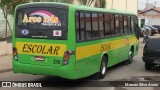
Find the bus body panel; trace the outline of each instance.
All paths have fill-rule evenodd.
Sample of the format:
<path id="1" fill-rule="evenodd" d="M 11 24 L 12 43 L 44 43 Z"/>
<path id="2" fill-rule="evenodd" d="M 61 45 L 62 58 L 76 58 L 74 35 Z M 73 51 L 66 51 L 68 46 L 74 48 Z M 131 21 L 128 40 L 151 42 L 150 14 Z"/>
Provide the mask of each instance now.
<path id="1" fill-rule="evenodd" d="M 18 50 L 18 60 L 15 60 L 13 55 L 13 69 L 14 73 L 24 73 L 42 75 L 47 75 L 58 76 L 64 78 L 73 79 L 77 79 L 89 76 L 95 73 L 99 72 L 101 60 L 104 54 L 108 54 L 108 63 L 107 67 L 110 67 L 127 59 L 128 59 L 129 52 L 132 44 L 134 48 L 134 55 L 137 55 L 138 51 L 138 46 L 139 44 L 137 39 L 134 34 L 119 36 L 112 37 L 102 38 L 96 40 L 92 40 L 83 42 L 79 42 L 76 40 L 75 19 L 75 14 L 76 10 L 81 9 L 76 6 L 73 5 L 63 4 L 69 7 L 68 14 L 68 33 L 67 31 L 68 39 L 66 40 L 39 39 L 21 38 L 16 38 L 15 34 L 16 24 L 14 23 L 13 38 L 13 47 L 16 47 Z M 69 62 L 68 64 L 63 66 L 62 63 L 64 56 L 65 51 L 75 51 L 75 54 L 70 56 L 69 58 Z M 49 46 L 49 50 L 51 46 L 55 49 L 54 47 L 58 46 L 62 49 L 57 53 L 59 54 L 55 53 L 53 55 L 54 49 L 52 53 L 53 54 L 46 54 L 43 51 L 44 46 L 46 49 L 45 48 L 46 52 Z M 30 53 L 27 48 L 30 44 L 34 46 L 38 45 L 40 49 L 42 48 L 41 53 L 34 52 Z M 45 57 L 45 61 L 37 61 L 35 60 L 35 56 L 41 56 Z M 54 60 L 60 60 L 60 63 L 56 64 Z M 62 5 L 59 3 L 53 3 L 56 5 Z M 43 5 L 43 3 L 36 3 L 39 4 Z M 16 17 L 15 18 L 14 22 L 16 21 Z M 91 11 L 91 8 L 88 10 Z M 104 11 L 106 10 L 102 10 L 102 12 Z M 112 11 L 109 10 L 111 13 Z M 45 5 L 47 4 L 46 2 Z M 27 8 L 27 3 L 26 6 Z M 98 10 L 100 9 L 95 9 Z M 38 48 L 37 51 L 39 50 Z"/>
<path id="2" fill-rule="evenodd" d="M 16 46 L 18 53 L 18 62 L 25 64 L 32 64 L 41 65 L 58 66 L 62 66 L 63 57 L 64 53 L 67 49 L 67 41 L 63 41 L 63 43 L 56 43 L 59 41 L 51 40 L 53 41 L 48 40 L 44 40 L 46 42 L 43 42 L 43 40 L 32 39 L 33 40 L 27 39 L 16 39 Z M 35 60 L 36 57 L 39 57 L 37 56 L 45 58 L 43 59 L 45 60 Z"/>
<path id="3" fill-rule="evenodd" d="M 101 60 L 104 53 L 107 53 L 108 55 L 108 63 L 107 67 L 110 67 L 123 61 L 127 59 L 128 59 L 130 48 L 131 50 L 130 45 L 136 43 L 138 43 L 138 41 L 134 35 L 129 35 L 127 36 L 123 36 L 119 37 L 111 38 L 100 40 L 91 41 L 85 42 L 81 42 L 77 44 L 76 53 L 76 59 L 77 63 L 81 63 L 84 68 L 80 67 L 81 71 L 88 73 L 88 72 L 92 73 L 94 72 L 95 74 L 95 71 L 98 72 Z M 110 42 L 112 45 L 104 47 L 102 46 L 104 45 L 108 45 Z M 134 45 L 135 49 L 135 56 L 137 51 L 136 48 L 137 45 Z M 107 49 L 101 52 L 102 47 L 103 48 Z M 126 37 L 128 38 L 128 41 L 126 41 Z M 118 40 L 115 38 L 119 38 Z"/>
<path id="4" fill-rule="evenodd" d="M 39 39 L 21 38 L 14 38 L 17 36 L 13 35 L 13 47 L 16 47 L 18 52 L 18 60 L 15 60 L 13 55 L 13 71 L 16 73 L 23 73 L 38 74 L 42 74 L 49 75 L 58 76 L 71 79 L 80 78 L 79 75 L 77 71 L 74 67 L 75 61 L 75 55 L 71 55 L 69 59 L 69 63 L 67 66 L 63 66 L 62 63 L 64 56 L 65 51 L 75 51 L 75 35 L 72 33 L 75 33 L 74 28 L 74 27 L 68 27 L 68 40 L 56 40 L 48 39 L 50 40 L 44 39 Z M 74 23 L 72 19 L 73 19 L 74 13 L 69 15 L 68 16 L 68 25 L 70 26 Z M 35 60 L 36 55 L 37 56 L 43 57 L 46 59 L 42 61 L 40 60 Z M 59 47 L 58 50 L 62 50 L 59 52 L 55 52 L 54 54 L 54 49 L 56 50 L 57 45 Z M 68 10 L 69 12 L 67 13 L 73 12 L 73 10 L 72 8 Z M 63 72 L 63 75 L 59 74 Z M 15 16 L 15 20 L 16 22 L 16 18 Z M 12 33 L 15 33 L 15 29 L 14 32 Z M 16 26 L 16 25 L 17 24 L 13 25 Z M 15 26 L 14 29 L 16 28 Z M 51 49 L 53 50 L 48 50 Z M 77 74 L 78 74 L 78 75 L 74 75 Z M 76 76 L 78 77 L 73 77 Z M 31 51 L 30 49 L 31 47 Z M 16 14 L 15 15 L 16 17 Z M 47 52 L 48 51 L 50 52 Z M 59 62 L 56 62 L 57 61 Z M 73 73 L 70 73 L 71 72 Z"/>

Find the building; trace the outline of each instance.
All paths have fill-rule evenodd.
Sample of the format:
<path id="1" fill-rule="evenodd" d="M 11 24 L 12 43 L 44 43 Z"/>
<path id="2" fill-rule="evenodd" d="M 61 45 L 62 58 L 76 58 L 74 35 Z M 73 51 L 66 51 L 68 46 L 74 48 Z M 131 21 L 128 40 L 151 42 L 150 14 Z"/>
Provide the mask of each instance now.
<path id="1" fill-rule="evenodd" d="M 105 6 L 109 9 L 113 9 L 127 11 L 132 12 L 136 14 L 137 14 L 138 6 L 138 0 L 107 0 L 107 6 Z"/>
<path id="2" fill-rule="evenodd" d="M 138 6 L 138 0 L 105 0 L 107 1 L 106 8 L 109 9 L 113 9 L 127 11 L 132 12 L 136 14 L 137 14 Z M 73 4 L 78 5 L 79 5 L 78 0 L 72 0 L 73 2 Z M 56 0 L 40 0 L 42 2 L 44 2 L 51 1 L 49 2 L 54 1 L 58 1 Z M 90 6 L 94 7 L 95 6 L 95 2 L 96 0 L 92 3 L 92 5 Z"/>
<path id="3" fill-rule="evenodd" d="M 156 8 L 152 8 L 141 11 L 139 11 L 138 16 L 140 18 L 145 18 L 145 24 L 148 25 L 160 25 L 159 21 L 160 23 L 160 7 L 154 7 Z"/>

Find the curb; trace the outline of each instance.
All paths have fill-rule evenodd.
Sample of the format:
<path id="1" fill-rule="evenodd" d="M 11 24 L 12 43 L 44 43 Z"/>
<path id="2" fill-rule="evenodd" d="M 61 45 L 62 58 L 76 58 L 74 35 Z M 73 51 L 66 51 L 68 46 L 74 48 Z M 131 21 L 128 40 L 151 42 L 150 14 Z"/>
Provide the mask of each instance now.
<path id="1" fill-rule="evenodd" d="M 8 69 L 4 70 L 1 70 L 0 73 L 3 73 L 12 71 L 12 69 Z"/>

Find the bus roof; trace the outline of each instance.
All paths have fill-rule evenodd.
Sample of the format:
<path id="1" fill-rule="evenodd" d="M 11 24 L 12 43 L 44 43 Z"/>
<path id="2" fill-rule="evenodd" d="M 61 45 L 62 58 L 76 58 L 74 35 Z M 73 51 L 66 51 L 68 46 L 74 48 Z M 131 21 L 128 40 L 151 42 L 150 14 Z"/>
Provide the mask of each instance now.
<path id="1" fill-rule="evenodd" d="M 57 2 L 36 2 L 32 3 L 27 3 L 18 5 L 17 7 L 25 5 L 38 4 L 56 4 L 68 6 L 74 8 L 76 10 L 82 10 L 86 11 L 84 10 L 93 11 L 105 12 L 114 13 L 119 13 L 123 14 L 136 15 L 136 14 L 131 12 L 119 10 L 114 9 L 100 8 L 94 7 L 90 7 L 83 5 L 79 5 L 69 4 Z"/>

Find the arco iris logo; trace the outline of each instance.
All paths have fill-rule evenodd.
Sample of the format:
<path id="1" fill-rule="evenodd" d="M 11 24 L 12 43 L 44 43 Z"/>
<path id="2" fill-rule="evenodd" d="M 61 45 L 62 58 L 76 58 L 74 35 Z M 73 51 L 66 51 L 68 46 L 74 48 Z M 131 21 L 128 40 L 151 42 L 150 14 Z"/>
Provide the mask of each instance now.
<path id="1" fill-rule="evenodd" d="M 46 26 L 61 26 L 61 22 L 60 22 L 59 18 L 50 12 L 43 10 L 40 10 L 36 11 L 32 13 L 28 16 L 29 15 L 25 14 L 24 15 L 22 22 L 25 23 L 41 23 L 41 25 Z"/>

